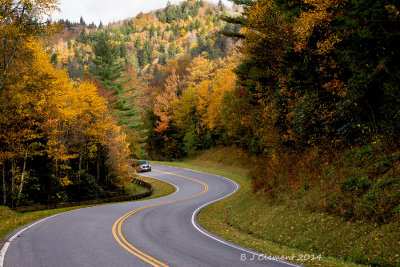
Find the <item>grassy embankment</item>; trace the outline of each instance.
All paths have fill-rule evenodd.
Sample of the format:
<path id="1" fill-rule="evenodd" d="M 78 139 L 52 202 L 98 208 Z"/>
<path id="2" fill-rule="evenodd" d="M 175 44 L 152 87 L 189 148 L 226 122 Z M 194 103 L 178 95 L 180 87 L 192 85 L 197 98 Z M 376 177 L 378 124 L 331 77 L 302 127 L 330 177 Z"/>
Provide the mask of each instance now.
<path id="1" fill-rule="evenodd" d="M 72 207 L 57 209 L 38 211 L 32 212 L 20 213 L 10 210 L 8 207 L 0 206 L 0 241 L 8 234 L 14 230 L 20 227 L 29 223 L 51 215 L 68 211 L 87 207 L 95 205 L 90 205 L 88 206 L 82 206 Z M 153 191 L 152 195 L 148 197 L 140 200 L 156 198 L 164 196 L 172 193 L 176 190 L 172 185 L 155 179 L 148 178 L 148 177 L 141 176 L 137 178 L 150 183 L 151 183 L 153 187 Z M 140 187 L 136 186 L 129 188 L 130 194 L 138 194 L 143 192 L 148 189 Z"/>
<path id="2" fill-rule="evenodd" d="M 349 221 L 338 216 L 320 212 L 311 212 L 297 203 L 299 199 L 289 198 L 284 201 L 271 201 L 260 193 L 253 193 L 251 180 L 248 175 L 250 163 L 242 152 L 226 148 L 216 148 L 204 152 L 194 159 L 187 160 L 183 162 L 167 163 L 166 164 L 195 169 L 228 177 L 240 184 L 241 188 L 238 193 L 230 197 L 205 208 L 199 215 L 199 222 L 208 230 L 230 241 L 272 256 L 294 256 L 295 263 L 313 266 L 356 266 L 356 264 L 373 265 L 400 266 L 400 232 L 397 223 L 380 224 L 366 221 Z M 298 261 L 306 255 L 315 256 L 322 255 L 322 260 Z"/>

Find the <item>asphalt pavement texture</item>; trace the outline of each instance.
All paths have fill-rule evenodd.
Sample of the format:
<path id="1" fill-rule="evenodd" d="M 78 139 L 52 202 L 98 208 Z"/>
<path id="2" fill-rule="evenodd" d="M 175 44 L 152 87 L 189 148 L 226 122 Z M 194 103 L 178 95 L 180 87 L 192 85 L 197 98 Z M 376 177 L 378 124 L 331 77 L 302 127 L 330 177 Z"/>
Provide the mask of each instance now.
<path id="1" fill-rule="evenodd" d="M 50 218 L 34 225 L 20 234 L 10 242 L 4 258 L 4 267 L 40 267 L 105 266 L 190 266 L 299 266 L 294 264 L 272 258 L 228 242 L 212 234 L 201 227 L 196 220 L 196 216 L 201 207 L 231 194 L 237 190 L 237 184 L 230 180 L 222 177 L 197 171 L 160 165 L 153 165 L 151 172 L 140 174 L 173 184 L 178 189 L 175 193 L 161 198 L 97 206 L 69 211 Z M 122 246 L 116 239 L 113 229 L 120 218 L 126 214 L 141 207 L 147 207 L 136 212 L 127 218 L 120 224 L 122 236 L 128 243 L 136 248 L 138 252 L 126 245 Z M 5 239 L 13 237 L 20 229 L 8 235 Z M 157 261 L 149 260 L 146 254 Z M 134 251 L 137 255 L 129 251 Z"/>

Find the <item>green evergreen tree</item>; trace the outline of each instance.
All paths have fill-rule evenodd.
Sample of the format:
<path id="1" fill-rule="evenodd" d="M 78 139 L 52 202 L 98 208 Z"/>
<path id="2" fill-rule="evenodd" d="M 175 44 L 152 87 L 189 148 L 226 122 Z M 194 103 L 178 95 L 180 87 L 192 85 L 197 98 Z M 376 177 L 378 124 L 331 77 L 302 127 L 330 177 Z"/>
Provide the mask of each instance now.
<path id="1" fill-rule="evenodd" d="M 151 44 L 149 40 L 146 40 L 144 44 L 144 49 L 146 52 L 148 56 L 148 61 L 150 62 L 152 61 L 151 56 L 153 50 Z"/>
<path id="2" fill-rule="evenodd" d="M 178 46 L 173 42 L 168 48 L 168 56 L 171 60 L 172 59 L 176 57 L 174 56 L 180 52 L 179 46 Z"/>
<path id="3" fill-rule="evenodd" d="M 137 33 L 137 27 L 135 23 L 134 25 L 131 21 L 131 25 L 130 28 L 131 28 L 129 33 L 133 33 L 131 34 Z"/>
<path id="4" fill-rule="evenodd" d="M 149 34 L 150 38 L 154 37 L 156 32 L 156 28 L 155 28 L 154 24 L 151 24 L 149 31 Z"/>
<path id="5" fill-rule="evenodd" d="M 125 42 L 121 42 L 120 49 L 120 57 L 122 58 L 126 58 L 127 54 L 127 47 Z"/>
<path id="6" fill-rule="evenodd" d="M 224 6 L 222 2 L 222 0 L 219 0 L 218 5 L 219 6 L 221 11 L 225 10 L 224 9 Z"/>
<path id="7" fill-rule="evenodd" d="M 162 32 L 161 28 L 159 25 L 156 30 L 157 36 L 160 36 Z"/>
<path id="8" fill-rule="evenodd" d="M 195 28 L 198 29 L 202 27 L 200 20 L 197 18 L 196 17 L 195 24 Z"/>
<path id="9" fill-rule="evenodd" d="M 116 100 L 111 103 L 116 110 L 115 114 L 119 119 L 120 125 L 126 125 L 131 130 L 135 130 L 141 125 L 138 121 L 138 115 L 139 111 L 135 108 L 134 100 L 137 95 L 132 92 L 136 89 L 135 88 L 125 89 L 124 87 L 129 81 L 123 74 L 126 69 L 123 65 L 122 61 L 118 56 L 119 52 L 119 47 L 113 47 L 111 44 L 111 37 L 109 31 L 104 31 L 99 34 L 97 43 L 94 46 L 94 50 L 95 57 L 92 61 L 89 70 L 92 75 L 97 78 L 104 87 L 112 91 L 116 97 Z"/>
<path id="10" fill-rule="evenodd" d="M 86 26 L 86 24 L 82 16 L 80 18 L 80 23 L 82 26 Z"/>
<path id="11" fill-rule="evenodd" d="M 143 67 L 149 64 L 149 56 L 146 50 L 142 49 L 141 48 L 138 52 L 138 56 L 139 64 L 140 67 Z"/>
<path id="12" fill-rule="evenodd" d="M 58 55 L 55 53 L 54 52 L 51 56 L 50 61 L 55 65 L 57 65 L 58 61 Z"/>
<path id="13" fill-rule="evenodd" d="M 161 65 L 166 65 L 167 63 L 167 58 L 166 54 L 164 54 L 159 58 L 158 63 Z"/>
<path id="14" fill-rule="evenodd" d="M 191 31 L 195 29 L 195 23 L 192 21 L 190 21 L 189 26 L 189 31 Z"/>
<path id="15" fill-rule="evenodd" d="M 136 49 L 140 49 L 142 45 L 142 41 L 140 36 L 139 35 L 135 41 L 135 44 L 134 45 Z"/>
<path id="16" fill-rule="evenodd" d="M 80 34 L 76 39 L 77 42 L 80 42 L 86 44 L 88 39 L 88 35 L 87 37 L 85 28 L 83 28 Z"/>
<path id="17" fill-rule="evenodd" d="M 160 51 L 158 52 L 164 53 L 165 51 L 165 45 L 162 43 L 161 43 L 158 50 Z"/>

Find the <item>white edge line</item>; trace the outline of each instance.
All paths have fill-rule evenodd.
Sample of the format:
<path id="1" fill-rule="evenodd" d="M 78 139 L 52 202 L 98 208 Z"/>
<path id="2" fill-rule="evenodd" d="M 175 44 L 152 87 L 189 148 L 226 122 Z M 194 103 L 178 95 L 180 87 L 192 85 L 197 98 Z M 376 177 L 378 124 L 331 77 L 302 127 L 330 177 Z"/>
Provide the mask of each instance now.
<path id="1" fill-rule="evenodd" d="M 169 196 L 173 195 L 179 192 L 180 190 L 180 188 L 176 185 L 172 183 L 171 182 L 156 178 L 150 175 L 146 176 L 147 175 L 139 175 L 137 176 L 141 176 L 154 179 L 157 180 L 170 184 L 175 187 L 175 190 L 172 194 L 166 195 Z M 158 197 L 157 199 L 159 199 Z M 0 267 L 2 267 L 1 265 Z"/>
<path id="2" fill-rule="evenodd" d="M 244 252 L 254 255 L 261 256 L 265 256 L 265 254 L 261 254 L 253 251 L 251 251 L 239 246 L 237 246 L 229 242 L 215 237 L 206 232 L 197 225 L 197 216 L 200 211 L 205 207 L 211 204 L 221 200 L 230 196 L 237 192 L 239 188 L 239 185 L 234 181 L 228 178 L 218 175 L 214 175 L 225 179 L 235 184 L 236 185 L 236 189 L 234 191 L 227 195 L 217 199 L 204 204 L 196 209 L 193 213 L 192 216 L 191 220 L 192 224 L 199 232 L 208 237 L 214 240 L 223 244 Z M 289 262 L 284 261 L 271 257 L 270 260 L 273 260 L 290 266 L 294 266 L 298 267 L 300 265 L 296 265 Z M 192 169 L 188 169 L 186 170 L 190 170 Z"/>
<path id="3" fill-rule="evenodd" d="M 19 236 L 22 233 L 32 227 L 44 221 L 62 214 L 63 213 L 59 213 L 42 219 L 25 227 L 16 233 L 10 238 L 5 243 L 0 252 L 0 267 L 3 267 L 4 265 L 5 254 L 6 254 L 8 248 L 13 240 Z"/>
<path id="4" fill-rule="evenodd" d="M 171 166 L 160 164 L 154 164 L 158 165 L 170 167 L 187 170 L 211 175 L 225 179 L 235 184 L 236 188 L 234 191 L 227 195 L 217 199 L 204 204 L 196 209 L 193 213 L 191 220 L 192 224 L 195 228 L 197 230 L 204 235 L 218 242 L 236 249 L 253 255 L 261 256 L 265 256 L 265 254 L 258 253 L 233 244 L 225 240 L 223 240 L 211 235 L 202 229 L 197 225 L 197 214 L 205 207 L 211 204 L 219 201 L 232 195 L 238 191 L 240 187 L 236 182 L 228 178 L 223 176 L 210 173 L 207 173 L 200 171 L 192 169 L 179 167 Z M 293 263 L 280 260 L 270 256 L 270 260 L 278 262 L 283 263 L 289 266 L 293 266 L 297 267 L 302 265 L 291 264 Z M 175 185 L 171 183 L 172 185 L 176 187 L 179 192 L 179 188 Z M 156 179 L 158 178 L 150 177 Z"/>
<path id="5" fill-rule="evenodd" d="M 164 181 L 165 182 L 170 184 L 174 186 L 175 188 L 175 192 L 167 196 L 169 196 L 174 195 L 180 191 L 180 188 L 176 185 L 172 183 Z M 153 178 L 155 179 L 156 179 L 158 178 Z M 152 178 L 154 177 L 150 177 Z"/>
<path id="6" fill-rule="evenodd" d="M 174 194 L 179 192 L 180 191 L 179 187 L 172 183 L 169 184 L 173 185 L 176 189 L 176 192 L 175 190 Z"/>

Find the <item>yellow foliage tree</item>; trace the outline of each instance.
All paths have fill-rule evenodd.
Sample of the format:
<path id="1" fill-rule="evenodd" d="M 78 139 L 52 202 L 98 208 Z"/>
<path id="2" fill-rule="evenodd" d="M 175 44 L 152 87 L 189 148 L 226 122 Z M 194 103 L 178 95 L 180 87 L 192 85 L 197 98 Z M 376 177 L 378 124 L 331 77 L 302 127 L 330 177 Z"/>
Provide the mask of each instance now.
<path id="1" fill-rule="evenodd" d="M 188 67 L 188 72 L 189 74 L 187 78 L 187 86 L 190 87 L 202 82 L 202 81 L 206 80 L 210 80 L 213 75 L 216 68 L 216 66 L 214 62 L 205 58 L 201 56 L 194 58 Z"/>
<path id="2" fill-rule="evenodd" d="M 19 49 L 19 47 L 25 40 L 36 37 L 43 36 L 43 33 L 52 34 L 56 29 L 55 24 L 39 23 L 44 17 L 49 15 L 54 11 L 58 9 L 58 0 L 25 0 L 21 1 L 9 0 L 2 0 L 0 4 L 0 38 L 1 42 L 0 49 L 1 58 L 0 63 L 0 91 L 4 90 L 4 83 L 7 75 Z"/>
<path id="3" fill-rule="evenodd" d="M 188 87 L 182 94 L 181 98 L 174 103 L 173 108 L 174 111 L 172 116 L 176 126 L 181 129 L 187 131 L 196 131 L 197 134 L 206 131 L 216 131 L 218 127 L 222 127 L 222 118 L 223 98 L 227 92 L 234 90 L 236 83 L 236 76 L 233 70 L 236 64 L 229 58 L 226 59 L 226 63 L 210 61 L 202 57 L 198 57 L 193 60 L 189 67 L 189 73 L 187 81 Z"/>
<path id="4" fill-rule="evenodd" d="M 5 82 L 7 90 L 1 91 L 0 96 L 0 106 L 2 113 L 0 120 L 0 141 L 1 145 L 0 156 L 2 166 L 6 161 L 11 162 L 12 170 L 11 190 L 17 192 L 17 206 L 21 197 L 23 186 L 27 181 L 29 174 L 26 164 L 28 158 L 38 155 L 46 155 L 54 161 L 55 171 L 54 175 L 62 187 L 71 184 L 71 174 L 74 173 L 69 164 L 72 159 L 79 158 L 79 165 L 78 174 L 82 173 L 83 169 L 82 163 L 85 158 L 86 162 L 99 160 L 97 157 L 99 148 L 109 146 L 110 158 L 117 157 L 109 160 L 110 168 L 114 170 L 116 179 L 113 183 L 117 186 L 123 185 L 130 180 L 130 171 L 131 166 L 128 156 L 127 143 L 125 137 L 109 113 L 105 100 L 98 95 L 96 86 L 88 82 L 70 82 L 66 71 L 55 69 L 50 62 L 47 54 L 41 49 L 41 45 L 33 41 L 25 41 L 20 46 L 13 65 L 9 70 Z M 17 165 L 22 158 L 22 167 Z"/>
<path id="5" fill-rule="evenodd" d="M 297 41 L 295 48 L 298 51 L 304 49 L 309 37 L 316 28 L 321 26 L 326 28 L 332 20 L 334 15 L 332 10 L 333 10 L 348 1 L 344 0 L 303 0 L 302 2 L 310 6 L 307 10 L 301 12 L 299 16 L 295 22 L 293 26 L 293 31 L 296 37 Z M 321 54 L 325 54 L 333 49 L 335 44 L 341 41 L 339 34 L 329 31 L 324 33 L 324 36 L 318 41 L 317 46 L 317 52 Z"/>
<path id="6" fill-rule="evenodd" d="M 197 90 L 199 99 L 199 104 L 197 108 L 200 114 L 202 114 L 201 118 L 201 122 L 202 126 L 211 130 L 214 130 L 218 127 L 222 127 L 222 105 L 223 99 L 226 93 L 234 90 L 236 83 L 236 75 L 232 70 L 234 69 L 234 65 L 232 61 L 228 61 L 226 65 L 222 67 L 217 70 L 213 79 L 207 82 L 202 82 L 199 86 Z M 202 84 L 207 83 L 209 84 Z"/>
<path id="7" fill-rule="evenodd" d="M 173 68 L 172 73 L 166 80 L 165 90 L 159 94 L 156 98 L 156 102 L 154 108 L 154 114 L 158 116 L 159 120 L 157 122 L 158 126 L 154 129 L 158 132 L 161 133 L 168 129 L 169 123 L 173 114 L 173 110 L 172 105 L 177 99 L 177 94 L 178 86 L 180 82 L 180 77 L 176 74 L 176 70 Z"/>

